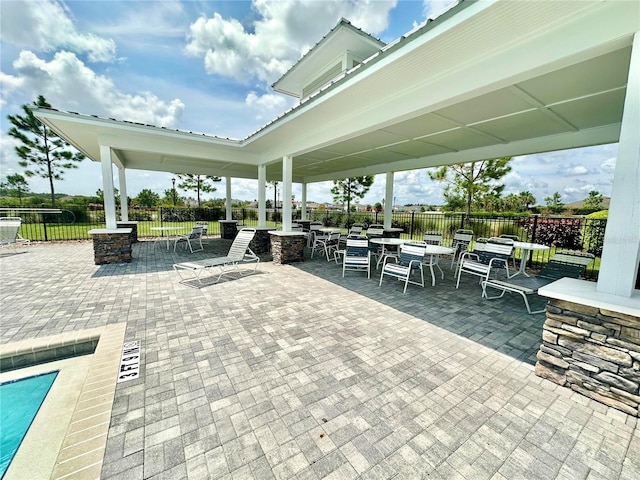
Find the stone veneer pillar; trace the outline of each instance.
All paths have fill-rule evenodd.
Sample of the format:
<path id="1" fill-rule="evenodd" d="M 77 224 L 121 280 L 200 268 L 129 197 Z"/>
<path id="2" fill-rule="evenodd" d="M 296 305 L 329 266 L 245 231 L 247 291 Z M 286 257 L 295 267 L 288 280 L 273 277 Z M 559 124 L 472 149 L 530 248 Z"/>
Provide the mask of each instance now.
<path id="1" fill-rule="evenodd" d="M 303 261 L 304 257 L 304 249 L 306 242 L 305 233 L 294 232 L 270 231 L 271 241 L 271 252 L 274 264 L 286 264 L 296 262 Z"/>
<path id="2" fill-rule="evenodd" d="M 609 406 L 634 416 L 640 416 L 640 317 L 634 316 L 562 300 L 552 299 L 547 307 L 546 318 L 543 328 L 543 341 L 537 355 L 538 360 L 535 369 L 536 375 L 547 379 Z"/>
<path id="3" fill-rule="evenodd" d="M 221 231 L 221 237 L 224 239 L 235 239 L 238 231 L 237 228 L 237 220 L 220 220 L 219 223 Z"/>
<path id="4" fill-rule="evenodd" d="M 132 257 L 131 228 L 121 228 L 119 229 L 94 229 L 87 232 L 92 235 L 94 250 L 94 261 L 96 265 L 116 263 L 131 263 Z"/>
<path id="5" fill-rule="evenodd" d="M 258 254 L 269 253 L 271 249 L 271 237 L 270 232 L 277 230 L 273 227 L 246 227 L 248 228 L 255 229 L 256 233 L 249 246 L 254 253 Z"/>
<path id="6" fill-rule="evenodd" d="M 138 222 L 136 221 L 117 221 L 116 224 L 118 228 L 131 228 L 132 230 L 131 234 L 130 235 L 132 244 L 138 242 L 137 230 L 137 226 Z"/>

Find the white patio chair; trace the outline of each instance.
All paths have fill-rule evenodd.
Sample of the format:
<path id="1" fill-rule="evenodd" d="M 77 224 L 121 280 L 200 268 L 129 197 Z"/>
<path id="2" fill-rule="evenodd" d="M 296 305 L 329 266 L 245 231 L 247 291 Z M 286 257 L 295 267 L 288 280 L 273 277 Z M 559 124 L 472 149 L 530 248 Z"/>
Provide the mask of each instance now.
<path id="1" fill-rule="evenodd" d="M 334 254 L 339 248 L 340 232 L 331 232 L 326 236 L 319 235 L 315 238 L 311 253 L 311 258 L 313 258 L 313 254 L 317 251 L 319 251 L 324 254 L 327 260 L 336 259 Z"/>
<path id="2" fill-rule="evenodd" d="M 458 259 L 458 261 L 463 254 L 468 251 L 470 243 L 472 242 L 474 234 L 472 230 L 462 229 L 458 229 L 454 235 L 452 246 L 454 252 L 451 256 L 451 264 L 450 268 L 452 268 Z"/>
<path id="3" fill-rule="evenodd" d="M 342 275 L 344 279 L 346 269 L 347 270 L 367 271 L 367 277 L 370 278 L 371 262 L 371 253 L 368 247 L 368 241 L 367 237 L 361 236 L 349 236 L 346 241 L 346 247 L 343 254 L 343 271 Z"/>
<path id="4" fill-rule="evenodd" d="M 260 258 L 251 250 L 249 246 L 255 235 L 256 231 L 255 229 L 244 228 L 239 231 L 230 247 L 226 256 L 212 258 L 203 260 L 199 260 L 174 264 L 173 267 L 178 273 L 181 279 L 180 283 L 184 283 L 189 280 L 195 280 L 202 286 L 201 274 L 212 268 L 219 268 L 218 276 L 214 283 L 217 283 L 224 274 L 228 273 L 230 269 L 242 275 L 242 271 L 237 266 L 242 263 L 256 262 L 252 273 L 256 271 Z M 193 277 L 186 279 L 182 277 L 182 271 L 187 271 L 192 273 Z"/>
<path id="5" fill-rule="evenodd" d="M 381 286 L 383 278 L 386 274 L 399 280 L 404 281 L 404 288 L 403 293 L 406 293 L 407 285 L 410 283 L 424 287 L 423 260 L 426 249 L 425 245 L 408 243 L 400 245 L 398 257 L 387 257 L 384 261 L 380 278 L 379 286 Z M 420 282 L 410 280 L 412 273 L 420 273 Z M 387 261 L 392 258 L 394 262 Z"/>
<path id="6" fill-rule="evenodd" d="M 456 288 L 458 288 L 461 276 L 464 273 L 480 277 L 480 282 L 487 281 L 492 272 L 496 273 L 497 279 L 497 272 L 503 268 L 506 272 L 506 277 L 509 278 L 509 272 L 508 261 L 514 248 L 512 243 L 496 242 L 491 239 L 486 244 L 484 250 L 463 253 L 460 259 L 458 268 Z"/>
<path id="7" fill-rule="evenodd" d="M 185 235 L 177 235 L 174 244 L 174 253 L 179 243 L 185 243 L 185 248 L 188 246 L 191 253 L 202 251 L 204 248 L 202 242 L 202 226 L 194 226 L 189 234 Z M 199 248 L 194 248 L 194 246 Z"/>

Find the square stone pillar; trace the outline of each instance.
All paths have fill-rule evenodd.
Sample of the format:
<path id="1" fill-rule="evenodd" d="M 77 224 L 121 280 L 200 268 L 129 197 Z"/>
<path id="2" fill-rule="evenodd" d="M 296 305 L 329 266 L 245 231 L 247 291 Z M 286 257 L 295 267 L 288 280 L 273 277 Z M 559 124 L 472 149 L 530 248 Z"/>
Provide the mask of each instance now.
<path id="1" fill-rule="evenodd" d="M 131 263 L 132 257 L 131 228 L 122 228 L 120 229 L 94 229 L 87 232 L 92 236 L 94 249 L 94 260 L 96 265 L 116 263 Z"/>
<path id="2" fill-rule="evenodd" d="M 271 241 L 271 252 L 274 264 L 286 264 L 296 262 L 304 261 L 304 249 L 306 242 L 305 234 L 300 232 L 292 232 L 270 231 Z"/>

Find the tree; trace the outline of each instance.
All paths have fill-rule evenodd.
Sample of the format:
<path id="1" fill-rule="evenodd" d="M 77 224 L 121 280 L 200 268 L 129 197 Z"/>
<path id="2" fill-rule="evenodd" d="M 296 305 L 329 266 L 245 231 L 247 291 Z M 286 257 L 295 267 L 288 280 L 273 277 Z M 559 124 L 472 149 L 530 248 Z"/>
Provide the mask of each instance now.
<path id="1" fill-rule="evenodd" d="M 369 190 L 374 181 L 374 176 L 372 175 L 352 177 L 340 180 L 334 180 L 334 185 L 331 191 L 334 203 L 346 204 L 347 206 L 348 217 L 351 210 L 351 202 L 357 199 L 362 199 Z"/>
<path id="2" fill-rule="evenodd" d="M 590 191 L 588 197 L 584 201 L 584 207 L 592 209 L 597 210 L 601 209 L 603 204 L 603 196 L 597 191 L 594 190 Z"/>
<path id="3" fill-rule="evenodd" d="M 500 158 L 478 161 L 468 163 L 443 166 L 436 170 L 428 172 L 430 179 L 440 182 L 445 182 L 449 184 L 445 190 L 445 200 L 448 192 L 451 198 L 457 196 L 465 198 L 466 216 L 470 216 L 472 202 L 479 199 L 483 195 L 492 192 L 499 196 L 505 185 L 495 185 L 493 182 L 501 178 L 511 171 L 509 164 L 511 157 Z"/>
<path id="4" fill-rule="evenodd" d="M 561 213 L 564 209 L 564 204 L 561 200 L 561 196 L 557 191 L 551 196 L 543 198 L 548 208 L 554 213 Z"/>
<path id="5" fill-rule="evenodd" d="M 85 157 L 81 152 L 67 150 L 72 146 L 58 136 L 54 131 L 48 128 L 36 118 L 30 105 L 26 104 L 22 106 L 25 116 L 15 115 L 7 115 L 9 120 L 13 126 L 9 129 L 8 134 L 20 141 L 23 144 L 14 148 L 21 160 L 19 166 L 26 168 L 25 173 L 26 177 L 38 176 L 49 180 L 51 199 L 51 205 L 55 208 L 55 197 L 54 180 L 60 181 L 64 179 L 64 170 L 78 167 L 77 163 L 81 162 Z M 48 108 L 52 107 L 41 94 L 32 106 Z"/>
<path id="6" fill-rule="evenodd" d="M 536 203 L 536 199 L 530 191 L 523 191 L 525 192 L 521 192 L 518 196 L 520 200 L 520 204 L 522 205 L 525 211 L 529 209 L 530 207 Z"/>
<path id="7" fill-rule="evenodd" d="M 0 188 L 11 191 L 11 196 L 16 195 L 19 199 L 20 206 L 22 206 L 22 199 L 25 193 L 29 191 L 28 183 L 25 178 L 21 175 L 16 173 L 12 175 L 8 175 L 6 181 L 0 184 Z"/>
<path id="8" fill-rule="evenodd" d="M 160 199 L 159 195 L 149 189 L 143 189 L 135 198 L 136 204 L 143 207 L 152 207 L 156 206 Z"/>
<path id="9" fill-rule="evenodd" d="M 376 202 L 373 208 L 375 212 L 381 212 L 383 210 L 383 206 L 381 202 Z"/>
<path id="10" fill-rule="evenodd" d="M 98 189 L 96 192 L 97 202 L 103 204 L 104 202 L 104 193 L 102 189 Z M 116 205 L 120 205 L 121 201 L 120 199 L 119 190 L 115 188 L 114 189 L 114 197 L 115 203 Z"/>
<path id="11" fill-rule="evenodd" d="M 221 182 L 221 177 L 205 175 L 195 174 L 176 174 L 177 176 L 182 182 L 178 184 L 178 188 L 187 191 L 193 191 L 197 192 L 197 203 L 199 208 L 201 205 L 201 193 L 212 193 L 218 190 L 211 184 L 214 182 Z"/>

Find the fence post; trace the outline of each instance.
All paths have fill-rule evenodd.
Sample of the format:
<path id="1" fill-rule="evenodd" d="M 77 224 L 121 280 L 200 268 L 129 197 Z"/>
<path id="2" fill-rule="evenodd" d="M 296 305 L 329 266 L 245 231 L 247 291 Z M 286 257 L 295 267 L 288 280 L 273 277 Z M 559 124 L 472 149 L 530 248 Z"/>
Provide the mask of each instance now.
<path id="1" fill-rule="evenodd" d="M 414 227 L 414 223 L 415 211 L 412 211 L 411 218 L 410 235 L 410 239 L 413 239 Z"/>
<path id="2" fill-rule="evenodd" d="M 465 221 L 464 223 L 465 218 L 465 214 L 463 213 L 461 213 L 461 217 L 460 226 L 461 229 L 464 229 L 465 225 Z"/>
<path id="3" fill-rule="evenodd" d="M 44 213 L 42 214 L 44 233 L 44 237 L 45 241 L 48 241 L 47 225 L 46 220 L 46 214 Z"/>
<path id="4" fill-rule="evenodd" d="M 532 234 L 531 243 L 536 243 L 536 235 L 538 219 L 538 215 L 536 213 L 534 216 L 534 222 L 532 230 Z M 531 267 L 533 254 L 533 250 L 532 249 L 529 253 L 529 257 L 527 260 L 527 264 L 530 269 Z"/>

